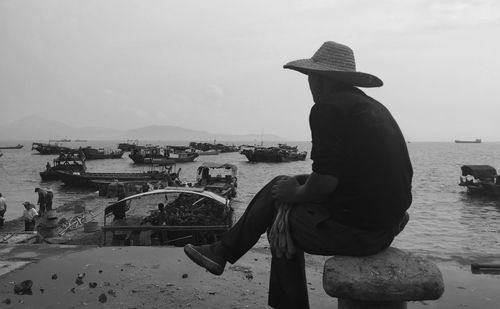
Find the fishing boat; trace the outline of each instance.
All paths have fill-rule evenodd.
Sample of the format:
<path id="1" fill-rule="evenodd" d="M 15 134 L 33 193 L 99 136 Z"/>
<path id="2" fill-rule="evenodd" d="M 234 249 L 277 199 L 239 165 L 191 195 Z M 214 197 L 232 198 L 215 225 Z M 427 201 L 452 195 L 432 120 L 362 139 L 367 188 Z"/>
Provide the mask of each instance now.
<path id="1" fill-rule="evenodd" d="M 455 143 L 482 143 L 482 140 L 480 139 L 477 139 L 473 140 L 455 140 Z"/>
<path id="2" fill-rule="evenodd" d="M 133 149 L 129 155 L 130 158 L 137 164 L 155 164 L 158 160 L 162 160 L 166 159 L 175 161 L 177 163 L 190 162 L 194 161 L 194 159 L 200 155 L 191 148 L 184 146 L 167 146 L 163 147 L 157 146 L 139 146 Z"/>
<path id="3" fill-rule="evenodd" d="M 40 175 L 43 181 L 54 180 L 60 179 L 60 175 L 56 171 L 64 171 L 72 173 L 83 173 L 86 171 L 85 160 L 77 151 L 72 153 L 61 153 L 57 158 L 53 159 L 52 165 L 48 162 L 44 171 L 40 172 Z"/>
<path id="4" fill-rule="evenodd" d="M 237 180 L 237 168 L 235 165 L 227 163 L 221 163 L 205 162 L 197 168 L 196 183 L 192 186 L 201 188 L 218 194 L 227 198 L 233 198 L 236 196 Z"/>
<path id="5" fill-rule="evenodd" d="M 307 153 L 306 151 L 299 151 L 297 146 L 289 146 L 285 144 L 278 144 L 278 147 L 251 146 L 244 146 L 240 153 L 240 154 L 245 155 L 249 162 L 279 162 L 302 161 L 306 159 Z"/>
<path id="6" fill-rule="evenodd" d="M 116 180 L 121 182 L 134 181 L 157 182 L 163 182 L 167 185 L 173 183 L 169 168 L 171 162 L 165 162 L 162 164 L 158 164 L 152 165 L 150 170 L 142 172 L 132 172 L 128 173 L 118 172 L 84 172 L 80 173 L 76 172 L 56 171 L 59 175 L 60 179 L 68 186 L 94 188 L 98 188 L 97 183 L 100 181 L 111 182 Z"/>
<path id="7" fill-rule="evenodd" d="M 0 149 L 20 149 L 24 147 L 24 145 L 19 144 L 15 146 L 0 146 Z"/>
<path id="8" fill-rule="evenodd" d="M 45 155 L 54 154 L 58 154 L 62 152 L 70 152 L 74 151 L 74 150 L 68 147 L 66 147 L 60 146 L 60 144 L 56 142 L 57 143 L 52 143 L 52 141 L 49 141 L 49 143 L 43 143 L 33 142 L 32 145 L 32 150 L 37 150 L 40 154 Z"/>
<path id="9" fill-rule="evenodd" d="M 83 153 L 86 159 L 87 160 L 108 159 L 118 159 L 122 158 L 124 151 L 120 149 L 100 148 L 96 149 L 89 146 L 88 146 L 84 148 L 80 148 L 80 149 Z"/>
<path id="10" fill-rule="evenodd" d="M 209 151 L 213 152 L 214 149 L 220 153 L 235 152 L 239 151 L 239 147 L 238 147 L 234 145 L 225 145 L 220 143 L 216 143 L 215 139 L 213 143 L 195 142 L 191 142 L 189 143 L 189 147 L 193 148 L 199 152 L 197 153 L 203 154 L 200 152 L 205 152 Z M 211 154 L 213 153 L 209 153 L 207 154 Z"/>
<path id="11" fill-rule="evenodd" d="M 213 192 L 197 188 L 166 188 L 129 196 L 106 207 L 104 213 L 104 224 L 102 228 L 104 245 L 132 245 L 136 246 L 153 245 L 168 245 L 183 246 L 188 243 L 199 245 L 212 243 L 220 239 L 221 235 L 229 230 L 233 223 L 233 209 L 231 205 L 231 199 L 227 199 Z M 160 212 L 158 208 L 159 203 L 164 204 L 164 211 Z M 143 233 L 147 233 L 151 237 L 141 237 Z M 153 218 L 161 218 L 161 220 L 150 220 Z M 153 224 L 143 224 L 149 222 Z"/>
<path id="12" fill-rule="evenodd" d="M 132 149 L 133 149 L 138 146 L 139 142 L 138 140 L 127 140 L 127 142 L 125 143 L 119 143 L 117 147 L 117 148 L 127 152 L 132 151 Z"/>
<path id="13" fill-rule="evenodd" d="M 459 185 L 467 188 L 467 192 L 475 194 L 494 195 L 500 195 L 500 175 L 498 175 L 496 170 L 494 167 L 487 165 L 463 165 L 461 168 L 462 173 L 461 173 Z"/>
<path id="14" fill-rule="evenodd" d="M 162 189 L 166 187 L 178 187 L 187 186 L 187 183 L 180 181 L 180 173 L 181 169 L 175 169 L 175 161 L 168 161 L 164 160 L 162 164 L 165 172 L 170 175 L 170 179 L 168 181 L 147 179 L 118 181 L 117 179 L 109 180 L 111 179 L 101 180 L 103 179 L 96 180 L 92 180 L 93 184 L 98 188 L 100 197 L 101 196 L 113 197 L 118 196 L 118 191 L 123 190 L 127 196 L 128 195 L 136 194 L 149 191 L 155 189 Z"/>

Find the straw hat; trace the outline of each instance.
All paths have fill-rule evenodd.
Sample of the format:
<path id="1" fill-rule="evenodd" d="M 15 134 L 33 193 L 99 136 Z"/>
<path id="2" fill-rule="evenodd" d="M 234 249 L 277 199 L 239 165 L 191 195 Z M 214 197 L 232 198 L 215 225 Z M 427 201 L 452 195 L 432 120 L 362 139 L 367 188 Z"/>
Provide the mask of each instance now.
<path id="1" fill-rule="evenodd" d="M 284 65 L 284 69 L 291 69 L 306 74 L 313 73 L 321 75 L 356 86 L 365 87 L 379 87 L 383 85 L 382 80 L 375 76 L 370 74 L 356 71 L 354 55 L 352 49 L 347 46 L 332 41 L 328 41 L 323 44 L 310 59 L 303 59 L 292 61 Z"/>

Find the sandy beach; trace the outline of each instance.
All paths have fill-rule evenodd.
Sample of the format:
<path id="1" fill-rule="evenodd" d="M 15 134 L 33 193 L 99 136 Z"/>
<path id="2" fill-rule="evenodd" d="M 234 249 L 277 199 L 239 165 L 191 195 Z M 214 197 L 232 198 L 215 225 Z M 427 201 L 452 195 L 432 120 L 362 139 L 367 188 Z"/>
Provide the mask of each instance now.
<path id="1" fill-rule="evenodd" d="M 40 244 L 0 244 L 0 308 L 7 308 L 238 308 L 267 308 L 267 292 L 271 254 L 267 246 L 255 248 L 234 265 L 229 265 L 222 276 L 214 276 L 192 263 L 184 254 L 181 247 L 153 247 L 149 246 L 131 247 L 101 247 L 101 232 L 84 233 L 82 227 L 65 232 L 62 236 L 42 239 Z M 410 302 L 407 308 L 469 308 L 496 309 L 500 303 L 498 291 L 500 276 L 494 273 L 472 274 L 469 266 L 434 259 L 442 272 L 445 282 L 445 292 L 441 299 L 434 301 Z M 311 308 L 336 308 L 336 299 L 330 297 L 324 292 L 322 282 L 323 264 L 328 257 L 306 255 L 306 262 Z M 73 202 L 57 207 L 58 219 L 75 217 L 75 206 L 91 211 L 90 216 L 102 226 L 103 220 L 102 209 L 117 199 L 98 197 L 98 193 L 91 193 Z M 32 280 L 32 295 L 16 295 L 13 286 L 25 280 Z M 7 222 L 3 231 L 22 231 L 25 223 L 20 219 Z M 76 283 L 78 275 L 85 274 L 80 284 Z"/>

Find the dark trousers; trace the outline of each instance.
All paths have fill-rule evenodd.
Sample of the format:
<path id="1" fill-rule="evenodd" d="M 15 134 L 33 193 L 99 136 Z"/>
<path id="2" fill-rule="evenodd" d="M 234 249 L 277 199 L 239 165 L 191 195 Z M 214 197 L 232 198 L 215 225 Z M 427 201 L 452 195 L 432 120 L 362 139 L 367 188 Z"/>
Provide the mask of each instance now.
<path id="1" fill-rule="evenodd" d="M 289 216 L 289 229 L 298 252 L 290 259 L 284 258 L 278 258 L 273 254 L 271 264 L 268 304 L 274 308 L 309 308 L 307 284 L 305 269 L 304 252 L 319 255 L 342 255 L 359 256 L 375 254 L 388 247 L 391 243 L 394 237 L 400 231 L 388 230 L 366 231 L 344 225 L 334 221 L 324 204 L 316 203 L 294 205 Z M 234 263 L 256 244 L 262 234 L 266 232 L 271 227 L 277 212 L 271 194 L 272 187 L 279 177 L 276 177 L 259 191 L 254 197 L 237 223 L 221 238 L 225 251 L 226 258 L 230 263 Z M 303 184 L 307 178 L 303 178 L 298 181 Z"/>
<path id="2" fill-rule="evenodd" d="M 35 220 L 25 220 L 25 231 L 34 231 L 35 227 L 35 222 L 36 224 Z"/>

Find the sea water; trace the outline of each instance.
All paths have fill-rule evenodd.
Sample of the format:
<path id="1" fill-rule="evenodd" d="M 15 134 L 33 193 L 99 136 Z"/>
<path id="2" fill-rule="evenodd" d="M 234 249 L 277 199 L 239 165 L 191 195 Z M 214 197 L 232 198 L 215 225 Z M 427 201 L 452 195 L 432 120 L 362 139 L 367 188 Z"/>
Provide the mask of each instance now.
<path id="1" fill-rule="evenodd" d="M 485 164 L 500 169 L 500 143 L 458 144 L 451 142 L 414 142 L 407 144 L 414 169 L 413 188 L 413 203 L 409 210 L 410 221 L 404 231 L 395 239 L 394 246 L 442 259 L 455 261 L 466 264 L 470 262 L 500 262 L 500 203 L 499 198 L 469 195 L 463 187 L 458 186 L 461 166 L 468 164 Z M 59 181 L 42 182 L 39 172 L 44 170 L 47 162 L 51 163 L 55 155 L 40 155 L 31 150 L 31 142 L 23 141 L 24 148 L 15 150 L 2 150 L 4 156 L 0 158 L 0 191 L 7 200 L 8 208 L 5 219 L 9 220 L 21 216 L 23 208 L 22 202 L 27 200 L 36 203 L 37 195 L 34 191 L 35 187 L 51 189 L 54 193 L 54 208 L 89 194 L 96 194 L 93 190 L 69 188 Z M 194 183 L 197 167 L 203 162 L 232 163 L 238 167 L 238 192 L 233 204 L 237 218 L 243 213 L 250 200 L 262 186 L 277 175 L 289 175 L 310 173 L 312 161 L 308 158 L 304 161 L 281 163 L 249 163 L 243 155 L 235 152 L 208 156 L 200 156 L 193 162 L 177 164 L 176 168 L 181 170 L 181 180 Z M 137 166 L 126 154 L 120 159 L 96 160 L 87 162 L 88 172 L 135 172 L 147 170 L 148 166 Z M 87 143 L 64 143 L 69 147 L 90 146 L 97 147 L 115 147 L 119 141 L 91 141 Z M 310 151 L 311 146 L 310 142 L 287 142 L 291 146 L 298 146 L 300 150 Z M 183 145 L 187 144 L 164 141 L 148 141 L 141 144 L 149 143 L 160 145 Z M 0 145 L 16 145 L 20 141 L 0 142 Z M 259 243 L 265 243 L 265 235 Z M 266 142 L 266 147 L 275 144 Z M 251 142 L 234 144 L 254 144 Z"/>

